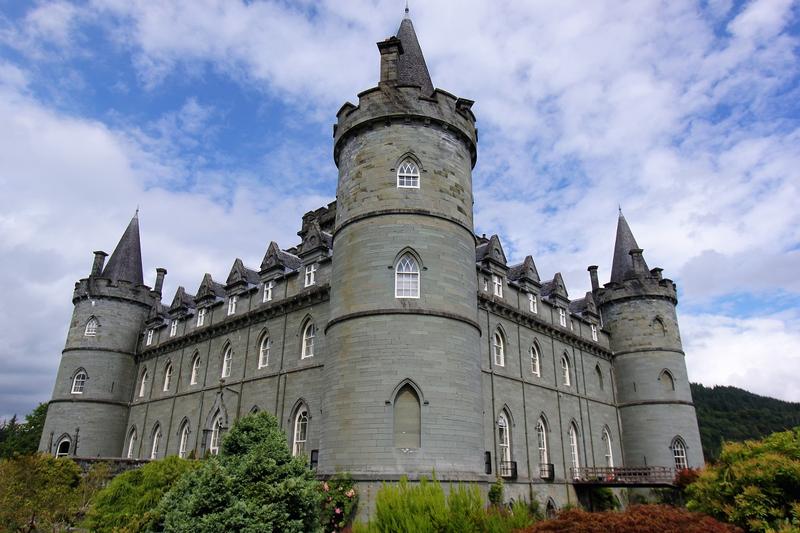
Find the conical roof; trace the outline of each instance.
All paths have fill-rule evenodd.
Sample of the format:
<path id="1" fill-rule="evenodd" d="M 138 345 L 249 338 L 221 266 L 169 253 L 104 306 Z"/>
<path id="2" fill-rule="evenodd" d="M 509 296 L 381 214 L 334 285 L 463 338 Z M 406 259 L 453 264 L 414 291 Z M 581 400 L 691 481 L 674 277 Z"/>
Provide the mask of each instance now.
<path id="1" fill-rule="evenodd" d="M 624 280 L 632 276 L 634 269 L 633 260 L 629 251 L 639 248 L 634 236 L 621 210 L 619 215 L 610 281 L 620 283 Z M 645 262 L 645 269 L 647 267 Z"/>
<path id="2" fill-rule="evenodd" d="M 398 77 L 397 81 L 398 85 L 413 85 L 420 86 L 423 93 L 429 95 L 433 94 L 434 89 L 428 69 L 411 20 L 407 13 L 400 25 L 396 36 L 402 43 L 403 53 L 399 55 L 398 62 Z"/>
<path id="3" fill-rule="evenodd" d="M 143 285 L 143 274 L 138 215 L 138 210 L 127 227 L 104 269 L 102 273 L 102 277 L 110 279 L 115 282 L 121 280 L 127 281 L 136 285 Z"/>

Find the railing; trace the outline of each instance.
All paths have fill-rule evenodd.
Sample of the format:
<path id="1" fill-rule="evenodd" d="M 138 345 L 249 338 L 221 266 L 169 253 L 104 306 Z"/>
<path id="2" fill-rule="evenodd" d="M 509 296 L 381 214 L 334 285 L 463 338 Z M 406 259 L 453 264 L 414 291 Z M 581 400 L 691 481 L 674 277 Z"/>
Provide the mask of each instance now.
<path id="1" fill-rule="evenodd" d="M 617 486 L 670 486 L 674 484 L 675 472 L 674 468 L 659 466 L 650 466 L 648 467 L 583 467 L 570 469 L 572 479 L 575 484 Z"/>
<path id="2" fill-rule="evenodd" d="M 554 465 L 551 463 L 539 463 L 539 477 L 544 480 L 552 481 L 554 478 Z"/>
<path id="3" fill-rule="evenodd" d="M 514 461 L 500 461 L 499 466 L 499 473 L 502 478 L 517 479 L 517 463 Z"/>

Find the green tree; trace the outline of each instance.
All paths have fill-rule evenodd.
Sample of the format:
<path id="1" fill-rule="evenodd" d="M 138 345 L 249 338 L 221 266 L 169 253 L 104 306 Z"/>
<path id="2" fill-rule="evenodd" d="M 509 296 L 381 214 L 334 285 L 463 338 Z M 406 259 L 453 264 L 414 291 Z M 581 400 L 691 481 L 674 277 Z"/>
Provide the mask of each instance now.
<path id="1" fill-rule="evenodd" d="M 177 481 L 183 475 L 199 466 L 199 462 L 180 459 L 174 455 L 161 460 L 153 461 L 138 469 L 127 471 L 117 476 L 93 498 L 84 526 L 92 531 L 103 532 L 130 532 L 145 531 L 154 528 L 161 518 L 158 514 L 157 507 L 162 497 Z"/>
<path id="2" fill-rule="evenodd" d="M 47 454 L 28 454 L 0 461 L 0 525 L 9 531 L 29 532 L 50 529 L 55 531 L 64 528 L 73 522 L 81 504 L 81 495 L 80 490 L 81 480 L 80 469 L 72 460 L 64 458 L 57 459 Z"/>
<path id="3" fill-rule="evenodd" d="M 16 414 L 10 421 L 0 426 L 0 458 L 8 458 L 12 457 L 16 454 L 31 454 L 37 451 L 42 432 L 47 411 L 47 403 L 41 403 L 30 413 L 26 417 L 25 422 L 21 424 L 17 422 Z"/>
<path id="4" fill-rule="evenodd" d="M 219 455 L 205 460 L 199 468 L 182 477 L 162 499 L 157 512 L 163 519 L 159 526 L 168 532 L 275 531 L 304 533 L 320 530 L 319 515 L 320 494 L 317 482 L 305 459 L 291 456 L 285 433 L 280 429 L 276 418 L 269 413 L 261 412 L 241 418 L 224 438 Z"/>
<path id="5" fill-rule="evenodd" d="M 699 511 L 740 526 L 751 531 L 768 531 L 785 527 L 800 526 L 800 459 L 800 426 L 792 430 L 775 433 L 761 440 L 724 444 L 717 463 L 701 472 L 697 480 L 687 488 L 688 501 L 687 506 L 690 510 Z"/>

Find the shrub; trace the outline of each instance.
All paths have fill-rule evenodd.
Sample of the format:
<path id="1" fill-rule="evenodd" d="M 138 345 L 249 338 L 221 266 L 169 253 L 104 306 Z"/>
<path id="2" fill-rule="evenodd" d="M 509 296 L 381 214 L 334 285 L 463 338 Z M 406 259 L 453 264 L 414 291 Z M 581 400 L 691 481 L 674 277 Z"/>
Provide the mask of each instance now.
<path id="1" fill-rule="evenodd" d="M 358 496 L 351 477 L 347 474 L 338 474 L 332 478 L 318 485 L 322 495 L 321 521 L 326 532 L 332 532 L 341 531 L 351 522 L 354 517 L 358 501 Z"/>
<path id="2" fill-rule="evenodd" d="M 570 509 L 559 513 L 557 518 L 540 522 L 525 530 L 526 533 L 606 533 L 610 532 L 619 533 L 729 533 L 742 532 L 739 528 L 730 524 L 721 523 L 709 516 L 665 505 L 636 505 L 623 512 L 611 511 L 592 513 L 576 509 Z"/>
<path id="3" fill-rule="evenodd" d="M 490 502 L 494 505 L 498 506 L 503 504 L 504 498 L 504 485 L 502 479 L 498 477 L 494 483 L 490 487 L 488 494 L 488 498 Z"/>
<path id="4" fill-rule="evenodd" d="M 320 495 L 317 482 L 305 459 L 291 456 L 285 435 L 274 416 L 265 411 L 244 417 L 237 421 L 223 440 L 219 456 L 213 456 L 203 462 L 199 468 L 183 476 L 161 500 L 157 513 L 163 518 L 160 527 L 169 532 L 268 531 L 306 533 L 320 530 L 319 511 Z"/>
<path id="5" fill-rule="evenodd" d="M 157 507 L 164 494 L 186 473 L 198 467 L 199 463 L 171 456 L 161 460 L 153 461 L 138 469 L 125 472 L 117 476 L 103 489 L 95 497 L 90 508 L 84 525 L 92 531 L 105 532 L 134 532 L 152 529 L 161 518 L 157 512 Z"/>

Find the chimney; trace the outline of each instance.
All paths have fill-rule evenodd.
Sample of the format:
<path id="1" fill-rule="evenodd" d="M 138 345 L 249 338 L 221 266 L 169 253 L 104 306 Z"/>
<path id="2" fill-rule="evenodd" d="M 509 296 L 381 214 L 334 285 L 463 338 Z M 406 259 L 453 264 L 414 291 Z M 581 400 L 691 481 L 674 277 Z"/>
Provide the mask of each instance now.
<path id="1" fill-rule="evenodd" d="M 599 289 L 598 272 L 598 266 L 594 265 L 589 266 L 587 270 L 589 271 L 591 282 L 592 291 L 596 291 Z"/>
<path id="2" fill-rule="evenodd" d="M 633 272 L 637 275 L 648 271 L 647 270 L 643 257 L 643 249 L 638 248 L 636 249 L 632 249 L 628 252 L 631 256 L 633 265 Z"/>
<path id="3" fill-rule="evenodd" d="M 658 281 L 662 280 L 662 275 L 663 269 L 659 267 L 658 267 L 651 269 L 651 273 Z"/>
<path id="4" fill-rule="evenodd" d="M 94 259 L 91 271 L 90 277 L 96 277 L 101 275 L 104 266 L 105 260 L 108 254 L 102 251 L 94 251 Z"/>
<path id="5" fill-rule="evenodd" d="M 394 36 L 377 43 L 381 56 L 380 73 L 380 85 L 388 84 L 393 85 L 397 83 L 399 75 L 398 62 L 399 64 L 399 57 L 403 52 L 403 48 L 400 39 Z"/>
<path id="6" fill-rule="evenodd" d="M 163 268 L 157 268 L 156 271 L 157 274 L 154 289 L 153 287 L 153 292 L 158 293 L 160 296 L 162 292 L 163 283 L 166 273 L 167 275 L 167 270 Z"/>

